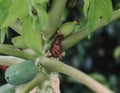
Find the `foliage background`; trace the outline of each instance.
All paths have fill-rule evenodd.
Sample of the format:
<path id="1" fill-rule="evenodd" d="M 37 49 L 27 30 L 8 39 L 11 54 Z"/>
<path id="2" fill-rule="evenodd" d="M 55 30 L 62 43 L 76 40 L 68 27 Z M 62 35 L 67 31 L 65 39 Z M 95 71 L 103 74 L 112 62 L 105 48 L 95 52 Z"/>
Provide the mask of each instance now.
<path id="1" fill-rule="evenodd" d="M 63 61 L 70 65 L 79 69 L 80 69 L 86 73 L 87 73 L 100 82 L 106 86 L 111 88 L 116 93 L 120 93 L 120 87 L 119 89 L 120 83 L 120 51 L 119 53 L 120 49 L 116 47 L 120 47 L 120 19 L 117 20 L 103 28 L 102 28 L 91 36 L 91 39 L 85 38 L 84 40 L 80 41 L 80 43 L 70 49 L 66 52 L 66 56 L 63 59 Z M 64 75 L 62 75 L 61 77 L 60 75 L 61 81 L 61 93 L 93 93 L 93 92 L 83 85 L 75 82 L 73 79 Z M 68 13 L 69 15 L 67 20 L 65 21 L 72 20 L 74 19 L 72 18 L 80 19 L 78 18 L 82 18 L 83 14 L 78 12 L 80 11 L 74 8 L 68 8 Z M 11 44 L 11 38 L 17 35 L 13 30 L 9 28 L 9 37 L 6 37 L 5 43 L 7 43 Z M 120 1 L 118 0 L 112 0 L 114 9 L 115 10 L 119 8 L 120 8 Z M 0 81 L 1 85 L 5 83 L 6 83 L 4 79 L 4 71 L 3 73 L 1 69 L 0 72 Z M 81 1 L 80 3 L 82 3 Z M 116 51 L 118 52 L 115 52 Z"/>

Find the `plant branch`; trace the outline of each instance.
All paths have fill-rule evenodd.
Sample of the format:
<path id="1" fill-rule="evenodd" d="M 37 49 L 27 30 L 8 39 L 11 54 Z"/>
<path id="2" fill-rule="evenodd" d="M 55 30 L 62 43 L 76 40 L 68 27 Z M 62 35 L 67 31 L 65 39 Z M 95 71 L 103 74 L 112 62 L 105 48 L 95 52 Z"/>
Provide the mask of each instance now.
<path id="1" fill-rule="evenodd" d="M 54 72 L 58 72 L 63 73 L 75 79 L 88 87 L 97 93 L 113 93 L 113 92 L 102 85 L 90 77 L 86 74 L 81 71 L 76 69 L 61 62 L 55 59 L 50 59 L 45 57 L 41 57 L 39 63 L 47 69 L 50 70 Z"/>
<path id="2" fill-rule="evenodd" d="M 21 62 L 25 60 L 23 59 L 11 56 L 0 56 L 0 65 L 3 65 L 10 66 L 14 64 L 20 63 Z"/>
<path id="3" fill-rule="evenodd" d="M 47 40 L 49 40 L 53 35 L 56 31 L 60 23 L 61 17 L 65 8 L 65 7 L 67 0 L 56 0 L 50 12 L 49 17 L 48 23 L 46 25 L 43 29 L 43 31 L 45 35 L 44 35 Z"/>
<path id="4" fill-rule="evenodd" d="M 47 79 L 47 76 L 43 73 L 41 72 L 37 74 L 35 78 L 31 81 L 22 85 L 18 86 L 16 92 L 14 93 L 30 93 L 28 92 L 34 88 L 34 87 L 43 82 L 44 82 L 45 79 Z"/>
<path id="5" fill-rule="evenodd" d="M 26 59 L 33 60 L 36 58 L 36 55 L 27 51 L 21 50 L 20 49 L 15 47 L 15 46 L 10 45 L 0 44 L 0 53 L 2 54 L 11 55 L 9 56 L 14 56 Z"/>
<path id="6" fill-rule="evenodd" d="M 68 37 L 64 40 L 62 42 L 63 51 L 64 51 L 70 48 L 75 45 L 81 40 L 85 38 L 88 34 L 88 31 L 87 26 L 81 29 L 77 32 Z M 111 21 L 110 19 L 109 23 L 119 18 L 120 18 L 120 9 L 116 10 L 115 10 L 112 15 L 111 17 Z M 94 32 L 100 28 L 106 25 L 104 19 L 102 18 L 98 23 L 94 29 L 93 32 Z"/>

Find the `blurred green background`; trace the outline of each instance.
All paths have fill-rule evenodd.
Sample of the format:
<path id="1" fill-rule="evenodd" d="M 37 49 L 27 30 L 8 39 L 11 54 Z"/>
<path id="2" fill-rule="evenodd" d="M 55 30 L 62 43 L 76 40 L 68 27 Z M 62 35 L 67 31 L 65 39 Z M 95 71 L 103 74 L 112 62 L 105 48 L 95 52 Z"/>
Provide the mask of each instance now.
<path id="1" fill-rule="evenodd" d="M 78 43 L 78 44 L 67 51 L 66 52 L 66 56 L 61 60 L 65 63 L 83 71 L 84 72 L 88 74 L 95 79 L 107 87 L 108 87 L 117 93 L 120 93 L 120 19 L 117 20 L 100 29 L 93 34 L 89 40 L 86 36 L 86 38 Z M 95 93 L 85 86 L 79 83 L 78 83 L 71 78 L 67 76 L 62 74 L 61 76 L 60 74 L 61 82 L 61 93 Z M 64 21 L 69 21 L 74 19 L 78 20 L 82 18 L 83 17 L 83 13 L 81 11 L 82 7 L 81 9 L 84 0 L 76 0 L 77 2 L 78 3 L 73 3 L 75 0 L 69 0 L 66 7 L 67 11 L 67 19 Z M 8 31 L 9 36 L 7 37 L 6 38 L 5 43 L 7 43 L 11 44 L 11 38 L 17 35 L 13 30 L 9 28 Z M 120 0 L 112 0 L 113 5 L 113 9 L 115 10 L 119 8 L 120 8 Z M 6 83 L 4 79 L 4 73 L 1 69 L 0 71 L 0 85 Z M 51 3 L 47 6 L 50 7 Z"/>

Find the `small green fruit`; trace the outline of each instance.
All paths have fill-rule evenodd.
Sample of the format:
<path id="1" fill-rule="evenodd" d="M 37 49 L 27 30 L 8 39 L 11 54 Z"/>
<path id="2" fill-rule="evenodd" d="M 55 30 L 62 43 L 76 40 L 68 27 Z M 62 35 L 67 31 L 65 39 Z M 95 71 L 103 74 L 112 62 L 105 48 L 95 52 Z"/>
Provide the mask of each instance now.
<path id="1" fill-rule="evenodd" d="M 0 93 L 15 93 L 15 86 L 8 84 L 6 84 L 0 87 Z"/>
<path id="2" fill-rule="evenodd" d="M 75 25 L 75 23 L 73 22 L 68 22 L 66 23 L 65 23 L 62 25 L 61 26 L 59 30 L 58 30 L 60 34 L 64 35 L 64 37 L 65 37 L 71 34 L 74 29 Z"/>
<path id="3" fill-rule="evenodd" d="M 29 60 L 27 60 L 18 64 L 13 65 L 8 68 L 5 73 L 5 78 L 8 83 L 14 85 L 19 85 L 31 80 L 35 77 L 38 71 L 38 69 L 36 65 L 34 64 L 35 63 Z"/>

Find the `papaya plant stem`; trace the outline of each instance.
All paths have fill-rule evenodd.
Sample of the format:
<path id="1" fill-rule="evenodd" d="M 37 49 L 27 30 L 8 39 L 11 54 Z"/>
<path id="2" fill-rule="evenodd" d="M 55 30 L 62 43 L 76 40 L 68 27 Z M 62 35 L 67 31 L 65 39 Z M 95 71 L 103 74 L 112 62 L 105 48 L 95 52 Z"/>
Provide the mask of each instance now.
<path id="1" fill-rule="evenodd" d="M 24 59 L 11 56 L 0 56 L 0 65 L 3 65 L 10 66 L 14 64 L 20 63 L 20 62 L 24 61 Z"/>
<path id="2" fill-rule="evenodd" d="M 96 81 L 83 72 L 74 68 L 63 63 L 55 59 L 43 57 L 41 57 L 39 63 L 47 69 L 53 71 L 54 72 L 58 72 L 63 73 L 75 79 L 88 87 L 94 91 L 94 92 L 99 93 L 113 93 L 113 92 L 105 87 L 101 84 Z"/>
<path id="3" fill-rule="evenodd" d="M 0 53 L 2 54 L 11 55 L 9 56 L 14 56 L 27 59 L 32 60 L 34 60 L 36 57 L 37 56 L 29 52 L 23 51 L 25 50 L 20 50 L 20 49 L 15 47 L 15 46 L 3 44 L 0 44 Z"/>
<path id="4" fill-rule="evenodd" d="M 45 81 L 43 80 L 47 79 L 47 77 L 44 73 L 40 72 L 42 73 L 38 73 L 35 78 L 31 81 L 22 85 L 18 86 L 15 93 L 30 93 L 28 92 L 34 88 L 34 87 L 43 82 Z"/>
<path id="5" fill-rule="evenodd" d="M 47 40 L 49 40 L 53 35 L 56 31 L 59 26 L 61 19 L 61 17 L 65 8 L 65 7 L 67 0 L 56 0 L 50 11 L 49 15 L 49 19 L 47 24 L 46 25 L 43 29 L 44 35 Z"/>
<path id="6" fill-rule="evenodd" d="M 62 41 L 62 45 L 63 51 L 64 51 L 70 48 L 75 45 L 81 40 L 85 38 L 88 34 L 88 31 L 87 26 L 81 29 L 77 32 L 71 35 Z M 115 10 L 112 15 L 111 17 L 111 21 L 110 19 L 109 23 L 119 18 L 120 18 L 120 9 L 116 10 Z M 101 28 L 106 25 L 104 19 L 102 18 L 98 23 L 94 29 L 93 32 L 94 32 L 100 28 Z"/>

